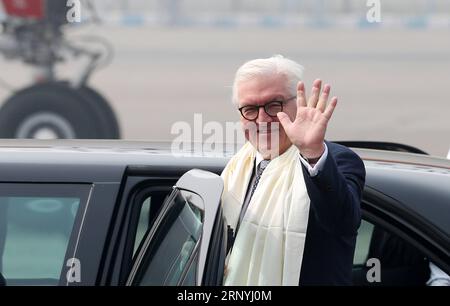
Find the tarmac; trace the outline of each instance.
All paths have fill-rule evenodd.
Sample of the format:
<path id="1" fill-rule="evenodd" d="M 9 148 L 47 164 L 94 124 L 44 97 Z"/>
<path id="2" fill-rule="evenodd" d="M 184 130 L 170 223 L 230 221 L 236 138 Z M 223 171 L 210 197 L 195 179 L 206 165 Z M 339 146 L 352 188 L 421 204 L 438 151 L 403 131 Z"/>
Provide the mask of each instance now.
<path id="1" fill-rule="evenodd" d="M 340 28 L 314 29 L 292 27 L 280 28 L 243 27 L 239 28 L 128 26 L 109 25 L 105 26 L 85 26 L 69 30 L 67 37 L 72 40 L 81 35 L 97 35 L 106 39 L 114 46 L 115 54 L 111 64 L 95 73 L 89 84 L 107 97 L 117 114 L 121 125 L 123 138 L 144 140 L 172 141 L 179 134 L 171 134 L 171 128 L 178 122 L 186 122 L 194 128 L 194 114 L 201 114 L 203 127 L 208 122 L 239 122 L 238 112 L 231 103 L 231 86 L 235 70 L 246 60 L 280 54 L 300 62 L 305 68 L 304 78 L 308 89 L 316 77 L 332 85 L 332 95 L 338 96 L 338 105 L 327 131 L 327 140 L 357 140 L 398 142 L 418 147 L 434 155 L 446 157 L 450 147 L 450 76 L 450 50 L 449 29 L 344 29 Z M 16 61 L 12 62 L 0 57 L 0 78 L 16 89 L 31 83 L 31 69 Z M 81 59 L 57 66 L 57 70 L 62 78 L 75 76 L 81 65 Z M 12 93 L 0 87 L 0 101 Z M 203 133 L 204 139 L 209 135 Z"/>

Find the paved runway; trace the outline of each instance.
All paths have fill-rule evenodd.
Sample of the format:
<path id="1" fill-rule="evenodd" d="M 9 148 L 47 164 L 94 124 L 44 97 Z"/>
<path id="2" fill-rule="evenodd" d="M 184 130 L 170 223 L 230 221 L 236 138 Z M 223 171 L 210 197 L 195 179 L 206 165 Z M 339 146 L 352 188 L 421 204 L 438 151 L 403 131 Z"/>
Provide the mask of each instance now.
<path id="1" fill-rule="evenodd" d="M 107 26 L 103 27 L 88 26 L 71 31 L 70 38 L 84 33 L 95 34 L 106 38 L 115 46 L 115 57 L 111 65 L 95 74 L 90 83 L 108 98 L 119 116 L 124 138 L 135 139 L 172 140 L 177 136 L 171 134 L 171 127 L 175 122 L 185 121 L 193 125 L 194 113 L 201 113 L 203 122 L 216 121 L 223 123 L 227 121 L 237 122 L 238 116 L 230 102 L 232 77 L 237 67 L 246 60 L 279 53 L 297 60 L 306 67 L 305 80 L 309 86 L 313 79 L 319 77 L 332 85 L 332 94 L 339 96 L 339 103 L 328 130 L 327 138 L 333 140 L 371 140 L 400 142 L 419 147 L 435 155 L 445 157 L 450 147 L 450 43 L 448 29 L 417 30 L 405 29 L 330 29 L 322 30 L 287 28 L 172 28 Z M 0 59 L 0 77 L 16 87 L 24 86 L 30 80 L 29 70 L 17 62 L 11 63 Z M 59 70 L 62 76 L 75 75 L 78 63 L 60 66 Z M 4 100 L 8 92 L 0 88 L 0 99 Z"/>

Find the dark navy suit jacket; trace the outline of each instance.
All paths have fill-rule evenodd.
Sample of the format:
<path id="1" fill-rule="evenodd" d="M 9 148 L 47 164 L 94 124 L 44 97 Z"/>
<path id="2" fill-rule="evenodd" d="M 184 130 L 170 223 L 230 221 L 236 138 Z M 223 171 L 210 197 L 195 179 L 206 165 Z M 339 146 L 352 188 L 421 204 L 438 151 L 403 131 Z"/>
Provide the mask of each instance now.
<path id="1" fill-rule="evenodd" d="M 323 169 L 315 176 L 311 177 L 307 169 L 303 171 L 307 189 L 311 202 L 301 271 L 299 285 L 351 285 L 352 277 L 352 268 L 357 232 L 361 219 L 360 205 L 363 187 L 365 182 L 365 170 L 362 160 L 351 150 L 343 146 L 334 143 L 326 142 L 328 153 Z"/>

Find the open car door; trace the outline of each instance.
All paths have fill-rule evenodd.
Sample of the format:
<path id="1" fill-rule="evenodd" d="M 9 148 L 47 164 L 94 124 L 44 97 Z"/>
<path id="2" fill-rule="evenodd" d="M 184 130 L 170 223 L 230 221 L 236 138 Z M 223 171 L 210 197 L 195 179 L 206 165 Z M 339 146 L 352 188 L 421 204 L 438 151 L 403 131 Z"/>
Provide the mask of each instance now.
<path id="1" fill-rule="evenodd" d="M 126 284 L 139 286 L 152 285 L 162 286 L 167 285 L 206 285 L 211 286 L 222 285 L 226 249 L 227 233 L 223 218 L 221 204 L 221 197 L 223 189 L 223 182 L 219 175 L 196 169 L 187 172 L 181 177 L 173 188 L 172 192 L 163 205 L 154 224 L 147 232 L 143 242 L 138 250 L 129 276 Z"/>

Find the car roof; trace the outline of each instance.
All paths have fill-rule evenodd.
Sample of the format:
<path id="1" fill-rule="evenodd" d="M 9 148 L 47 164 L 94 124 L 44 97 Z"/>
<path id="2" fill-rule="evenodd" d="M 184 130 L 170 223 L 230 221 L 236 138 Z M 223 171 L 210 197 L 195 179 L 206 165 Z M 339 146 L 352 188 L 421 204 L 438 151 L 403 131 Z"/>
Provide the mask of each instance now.
<path id="1" fill-rule="evenodd" d="M 61 139 L 49 140 L 27 139 L 0 139 L 0 149 L 23 148 L 32 148 L 37 149 L 41 148 L 47 150 L 51 149 L 60 150 L 69 150 L 80 151 L 80 149 L 99 150 L 113 151 L 130 150 L 146 152 L 151 152 L 155 154 L 166 154 L 171 152 L 172 148 L 173 142 L 167 141 L 139 140 L 131 140 L 115 139 L 111 140 L 97 139 Z M 378 157 L 411 160 L 441 160 L 446 161 L 446 159 L 420 154 L 408 154 L 408 152 L 398 152 L 386 150 L 357 148 L 352 148 L 368 158 L 374 158 Z M 200 155 L 204 154 L 215 153 L 215 151 L 203 146 L 201 154 L 198 154 L 199 150 L 196 150 L 201 143 L 192 142 L 187 144 L 191 149 L 186 151 Z M 239 149 L 242 144 L 229 144 L 223 143 L 224 154 L 234 154 L 236 149 Z"/>
<path id="2" fill-rule="evenodd" d="M 369 149 L 355 148 L 351 148 L 365 161 L 370 161 L 388 163 L 396 163 L 407 164 L 426 167 L 432 167 L 445 169 L 450 170 L 450 160 L 440 157 L 414 153 L 402 152 L 388 151 Z"/>
<path id="3" fill-rule="evenodd" d="M 228 160 L 223 153 L 219 154 L 212 152 L 193 153 L 192 149 L 172 154 L 170 143 L 160 142 L 113 140 L 2 140 L 0 142 L 0 181 L 21 181 L 25 179 L 29 181 L 42 181 L 81 182 L 120 182 L 127 167 L 163 167 L 168 170 L 172 169 L 187 170 L 194 168 L 209 169 L 222 169 Z M 27 164 L 26 170 L 18 165 Z"/>
<path id="4" fill-rule="evenodd" d="M 0 139 L 0 156 L 3 156 L 2 161 L 9 161 L 13 160 L 19 162 L 65 163 L 69 160 L 74 164 L 106 164 L 115 165 L 120 164 L 124 165 L 154 162 L 162 164 L 165 160 L 178 161 L 189 164 L 191 160 L 213 158 L 217 162 L 228 160 L 239 148 L 239 144 L 221 144 L 220 151 L 211 149 L 196 143 L 189 144 L 187 148 L 172 147 L 172 143 L 160 141 L 120 140 L 70 140 L 66 139 L 50 140 L 20 139 Z M 351 148 L 368 164 L 399 164 L 416 166 L 418 170 L 422 167 L 427 169 L 434 168 L 445 170 L 450 170 L 450 161 L 442 158 L 425 155 L 409 153 L 356 148 Z M 62 154 L 64 158 L 57 158 Z M 100 153 L 101 159 L 97 158 Z"/>
<path id="5" fill-rule="evenodd" d="M 23 150 L 28 151 L 32 150 L 36 152 L 45 152 L 49 154 L 56 153 L 79 153 L 80 156 L 87 152 L 96 153 L 103 153 L 105 156 L 117 154 L 125 154 L 149 156 L 156 156 L 173 155 L 172 152 L 179 153 L 179 155 L 194 157 L 214 156 L 218 155 L 212 150 L 202 146 L 200 151 L 197 143 L 190 143 L 187 149 L 176 147 L 172 147 L 172 142 L 156 141 L 126 140 L 108 140 L 88 139 L 84 140 L 72 139 L 42 140 L 32 139 L 0 139 L 0 153 L 10 151 L 14 151 Z M 219 156 L 224 157 L 228 153 L 233 154 L 234 151 L 221 152 Z M 223 146 L 227 149 L 231 146 Z"/>
<path id="6" fill-rule="evenodd" d="M 153 165 L 190 166 L 188 165 L 224 166 L 229 158 L 240 148 L 239 144 L 230 145 L 222 144 L 216 151 L 196 143 L 188 144 L 187 148 L 172 147 L 170 142 L 123 140 L 61 140 L 0 139 L 0 162 L 5 163 L 14 163 L 71 165 L 110 166 Z M 450 161 L 445 159 L 426 155 L 368 149 L 352 148 L 364 161 L 366 165 L 382 167 L 391 167 L 395 164 L 397 168 L 403 167 L 411 170 L 448 173 L 450 169 Z"/>

